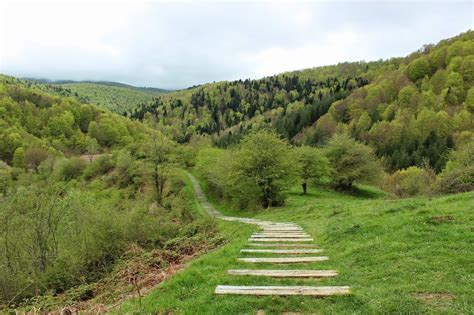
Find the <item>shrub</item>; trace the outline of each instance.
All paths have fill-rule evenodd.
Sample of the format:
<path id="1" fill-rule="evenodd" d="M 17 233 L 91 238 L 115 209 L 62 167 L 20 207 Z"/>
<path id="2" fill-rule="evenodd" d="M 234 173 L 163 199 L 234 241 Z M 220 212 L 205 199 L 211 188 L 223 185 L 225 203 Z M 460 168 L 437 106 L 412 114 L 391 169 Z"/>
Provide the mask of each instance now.
<path id="1" fill-rule="evenodd" d="M 197 153 L 195 169 L 201 178 L 205 180 L 208 192 L 219 198 L 223 198 L 227 191 L 227 177 L 229 173 L 229 165 L 230 167 L 229 159 L 230 153 L 220 149 L 214 148 L 204 148 Z"/>
<path id="2" fill-rule="evenodd" d="M 436 191 L 440 193 L 456 193 L 474 190 L 474 141 L 471 141 L 459 149 L 450 152 L 448 161 L 445 167 L 439 176 L 438 185 L 437 183 Z"/>
<path id="3" fill-rule="evenodd" d="M 385 185 L 388 190 L 393 193 L 399 197 L 409 197 L 419 195 L 426 194 L 430 192 L 432 187 L 436 180 L 436 176 L 432 170 L 422 169 L 414 166 L 406 169 L 398 170 L 394 174 L 390 175 Z"/>
<path id="4" fill-rule="evenodd" d="M 83 175 L 85 179 L 90 179 L 97 176 L 105 174 L 114 168 L 114 163 L 111 156 L 109 155 L 104 155 L 91 162 L 84 171 Z"/>
<path id="5" fill-rule="evenodd" d="M 86 162 L 76 157 L 77 158 L 66 159 L 60 160 L 57 164 L 55 168 L 54 173 L 55 177 L 60 180 L 69 180 L 75 178 L 77 178 L 82 175 L 82 173 L 86 166 Z"/>
<path id="6" fill-rule="evenodd" d="M 42 148 L 30 148 L 24 151 L 24 160 L 26 167 L 27 167 L 36 171 L 37 171 L 40 164 L 49 157 L 49 155 L 48 151 Z"/>

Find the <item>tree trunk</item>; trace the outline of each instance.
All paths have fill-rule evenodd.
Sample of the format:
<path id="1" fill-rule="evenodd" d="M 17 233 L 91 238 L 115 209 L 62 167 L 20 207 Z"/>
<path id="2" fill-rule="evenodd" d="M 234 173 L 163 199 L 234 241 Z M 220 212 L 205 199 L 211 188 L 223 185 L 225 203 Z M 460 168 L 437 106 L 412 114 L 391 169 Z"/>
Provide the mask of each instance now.
<path id="1" fill-rule="evenodd" d="M 303 182 L 302 185 L 303 190 L 303 194 L 306 195 L 307 193 L 307 183 L 305 182 Z"/>

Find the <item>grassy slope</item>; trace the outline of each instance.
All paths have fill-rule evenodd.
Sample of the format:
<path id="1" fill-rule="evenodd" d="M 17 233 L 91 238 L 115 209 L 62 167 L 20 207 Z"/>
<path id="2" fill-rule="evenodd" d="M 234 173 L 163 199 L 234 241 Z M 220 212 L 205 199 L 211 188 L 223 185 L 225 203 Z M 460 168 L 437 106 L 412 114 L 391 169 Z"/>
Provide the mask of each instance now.
<path id="1" fill-rule="evenodd" d="M 368 192 L 362 196 L 350 196 L 322 189 L 314 190 L 307 196 L 301 196 L 296 190 L 290 194 L 287 206 L 255 213 L 238 213 L 242 215 L 284 221 L 290 220 L 300 224 L 315 237 L 316 241 L 330 258 L 327 262 L 297 265 L 301 268 L 338 269 L 341 275 L 333 279 L 321 280 L 284 280 L 230 276 L 225 273 L 228 268 L 272 268 L 271 265 L 252 266 L 236 262 L 240 249 L 245 247 L 247 238 L 255 228 L 241 223 L 219 222 L 223 232 L 231 240 L 228 244 L 192 262 L 186 269 L 160 285 L 142 300 L 144 310 L 149 312 L 198 313 L 254 313 L 261 308 L 271 313 L 287 311 L 326 313 L 376 313 L 397 311 L 463 314 L 474 312 L 473 264 L 474 258 L 472 249 L 474 213 L 474 192 L 431 199 L 423 198 L 400 200 L 386 200 L 383 196 Z M 350 285 L 353 289 L 353 295 L 344 297 L 317 298 L 309 297 L 270 297 L 214 296 L 213 291 L 217 284 L 248 285 L 302 284 L 311 285 Z M 122 305 L 120 312 L 138 311 L 138 305 L 135 300 Z M 451 216 L 453 221 L 435 222 L 434 216 Z M 236 214 L 221 204 L 221 209 L 228 214 Z M 292 269 L 296 267 L 291 265 L 279 267 Z"/>
<path id="2" fill-rule="evenodd" d="M 94 83 L 68 83 L 64 84 L 60 84 L 61 87 L 66 88 L 74 92 L 83 97 L 87 97 L 91 103 L 101 106 L 115 112 L 120 113 L 135 107 L 141 103 L 149 101 L 155 96 L 156 96 L 167 92 L 165 91 L 151 89 L 111 85 Z"/>

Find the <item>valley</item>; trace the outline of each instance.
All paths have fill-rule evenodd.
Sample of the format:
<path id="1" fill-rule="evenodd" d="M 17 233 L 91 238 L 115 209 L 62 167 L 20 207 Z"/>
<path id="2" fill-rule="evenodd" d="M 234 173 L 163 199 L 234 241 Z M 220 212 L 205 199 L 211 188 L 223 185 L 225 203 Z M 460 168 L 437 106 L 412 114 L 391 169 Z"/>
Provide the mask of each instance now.
<path id="1" fill-rule="evenodd" d="M 281 73 L 261 78 L 207 83 L 176 91 L 153 88 L 141 88 L 114 82 L 51 82 L 0 74 L 0 312 L 53 313 L 62 312 L 208 314 L 231 313 L 268 314 L 289 312 L 302 313 L 434 313 L 465 314 L 474 313 L 472 234 L 474 215 L 474 31 L 468 31 L 423 47 L 409 55 L 386 60 L 351 62 Z"/>

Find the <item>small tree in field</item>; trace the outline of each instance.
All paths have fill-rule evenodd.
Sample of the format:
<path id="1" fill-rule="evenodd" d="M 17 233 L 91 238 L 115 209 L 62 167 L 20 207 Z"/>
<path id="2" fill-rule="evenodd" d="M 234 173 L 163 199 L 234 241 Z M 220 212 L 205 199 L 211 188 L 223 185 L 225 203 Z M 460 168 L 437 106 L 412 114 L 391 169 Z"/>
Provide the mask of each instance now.
<path id="1" fill-rule="evenodd" d="M 307 193 L 307 185 L 312 182 L 315 183 L 320 183 L 329 178 L 331 174 L 332 169 L 329 161 L 327 157 L 318 149 L 306 146 L 302 146 L 295 149 L 295 155 L 297 163 L 297 172 L 300 179 L 303 191 L 303 195 Z"/>
<path id="2" fill-rule="evenodd" d="M 350 138 L 345 135 L 335 135 L 329 142 L 326 149 L 326 155 L 334 168 L 333 185 L 336 189 L 345 190 L 351 189 L 354 182 L 357 181 L 369 181 L 374 179 L 379 174 L 380 170 L 377 160 L 371 148 Z"/>
<path id="3" fill-rule="evenodd" d="M 242 140 L 240 148 L 235 156 L 231 177 L 232 185 L 237 188 L 241 185 L 250 185 L 255 187 L 258 191 L 260 202 L 263 207 L 277 206 L 283 204 L 284 200 L 283 191 L 289 187 L 293 181 L 295 173 L 294 163 L 291 159 L 291 152 L 287 141 L 280 138 L 276 133 L 268 131 L 259 131 L 250 134 Z"/>

